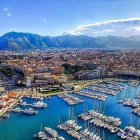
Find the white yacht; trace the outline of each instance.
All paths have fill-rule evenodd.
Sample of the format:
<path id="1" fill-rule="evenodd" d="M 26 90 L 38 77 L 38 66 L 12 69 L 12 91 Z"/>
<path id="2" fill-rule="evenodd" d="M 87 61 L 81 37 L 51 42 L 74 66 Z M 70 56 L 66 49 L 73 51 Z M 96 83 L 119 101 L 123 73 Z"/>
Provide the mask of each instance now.
<path id="1" fill-rule="evenodd" d="M 55 138 L 58 137 L 58 133 L 54 130 L 51 128 L 47 127 L 43 128 L 45 129 L 45 132 L 49 134 L 50 135 L 52 135 L 50 136 Z"/>
<path id="2" fill-rule="evenodd" d="M 21 112 L 21 110 L 18 106 L 17 108 L 11 109 L 12 111 L 17 113 Z"/>
<path id="3" fill-rule="evenodd" d="M 35 114 L 39 113 L 31 108 L 27 109 L 26 108 L 23 112 L 23 113 L 31 115 L 37 115 Z"/>
<path id="4" fill-rule="evenodd" d="M 43 108 L 47 107 L 47 104 L 41 101 L 39 101 L 37 102 L 32 104 L 32 107 L 37 108 Z"/>

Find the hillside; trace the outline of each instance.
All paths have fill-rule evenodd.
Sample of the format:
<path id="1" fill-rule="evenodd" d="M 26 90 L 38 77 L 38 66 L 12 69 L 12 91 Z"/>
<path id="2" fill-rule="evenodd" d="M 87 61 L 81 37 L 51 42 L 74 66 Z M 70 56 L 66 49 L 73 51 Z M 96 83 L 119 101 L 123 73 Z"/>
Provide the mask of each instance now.
<path id="1" fill-rule="evenodd" d="M 112 36 L 100 37 L 91 37 L 83 35 L 77 36 L 70 35 L 56 36 L 57 37 L 42 36 L 35 34 L 27 33 L 9 32 L 0 37 L 0 50 L 33 50 L 40 49 L 57 48 L 91 48 L 102 49 L 100 48 L 109 49 L 123 49 L 140 48 L 140 40 L 138 36 L 134 37 L 130 37 L 128 38 Z"/>

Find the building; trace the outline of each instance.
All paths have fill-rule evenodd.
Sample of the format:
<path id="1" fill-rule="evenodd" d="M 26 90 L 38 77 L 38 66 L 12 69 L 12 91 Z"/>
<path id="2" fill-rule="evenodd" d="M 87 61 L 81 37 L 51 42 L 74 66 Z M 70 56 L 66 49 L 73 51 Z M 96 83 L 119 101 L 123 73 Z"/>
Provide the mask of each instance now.
<path id="1" fill-rule="evenodd" d="M 96 69 L 94 70 L 90 70 L 92 71 L 87 70 L 89 71 L 83 71 L 85 70 L 80 71 L 76 74 L 76 78 L 79 80 L 90 80 L 96 78 L 100 78 L 100 70 Z"/>
<path id="2" fill-rule="evenodd" d="M 113 71 L 114 76 L 120 76 L 118 75 L 127 76 L 133 76 L 140 77 L 140 71 L 136 70 L 138 71 L 135 70 L 127 69 L 117 69 Z"/>

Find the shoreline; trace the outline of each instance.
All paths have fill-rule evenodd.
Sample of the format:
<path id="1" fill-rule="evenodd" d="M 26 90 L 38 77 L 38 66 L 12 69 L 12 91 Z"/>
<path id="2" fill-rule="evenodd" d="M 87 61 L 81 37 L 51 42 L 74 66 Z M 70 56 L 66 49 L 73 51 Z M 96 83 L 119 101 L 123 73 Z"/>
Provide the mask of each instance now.
<path id="1" fill-rule="evenodd" d="M 43 93 L 39 93 L 35 94 L 37 93 L 33 93 L 30 91 L 25 91 L 25 94 L 23 90 L 17 92 L 15 93 L 22 94 L 17 98 L 19 99 L 15 99 L 15 101 L 9 105 L 10 106 L 4 108 L 3 111 L 0 112 L 0 117 L 2 117 L 5 113 L 9 111 L 17 105 L 20 99 L 22 99 L 22 98 L 27 96 L 28 95 L 32 96 L 33 97 L 48 97 L 57 95 L 65 93 L 67 93 L 75 91 L 75 92 L 79 91 L 83 88 L 91 84 L 93 84 L 104 81 L 104 80 L 108 80 L 111 81 L 115 79 L 118 80 L 129 81 L 127 80 L 120 79 L 114 78 L 106 78 L 102 79 L 95 79 L 91 81 L 89 81 L 87 80 L 85 84 L 74 85 L 74 90 L 61 92 L 53 93 L 47 93 L 49 94 L 45 93 L 47 94 Z"/>

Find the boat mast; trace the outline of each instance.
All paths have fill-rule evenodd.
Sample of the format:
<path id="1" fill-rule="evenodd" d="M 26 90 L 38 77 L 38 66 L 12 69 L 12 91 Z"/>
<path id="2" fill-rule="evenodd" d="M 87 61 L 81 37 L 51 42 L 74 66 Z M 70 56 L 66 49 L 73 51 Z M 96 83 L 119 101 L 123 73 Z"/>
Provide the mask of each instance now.
<path id="1" fill-rule="evenodd" d="M 71 116 L 70 111 L 70 106 L 69 108 L 69 121 L 71 118 L 70 114 Z"/>
<path id="2" fill-rule="evenodd" d="M 60 119 L 61 119 L 59 115 L 59 125 L 61 124 L 61 120 Z"/>
<path id="3" fill-rule="evenodd" d="M 130 126 L 133 126 L 133 117 L 131 112 L 130 119 Z"/>
<path id="4" fill-rule="evenodd" d="M 105 132 L 103 128 L 103 140 L 105 140 Z"/>
<path id="5" fill-rule="evenodd" d="M 43 130 L 42 123 L 41 124 L 40 131 L 42 131 Z"/>

